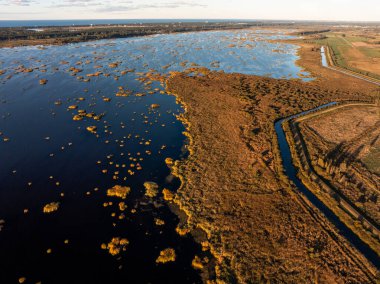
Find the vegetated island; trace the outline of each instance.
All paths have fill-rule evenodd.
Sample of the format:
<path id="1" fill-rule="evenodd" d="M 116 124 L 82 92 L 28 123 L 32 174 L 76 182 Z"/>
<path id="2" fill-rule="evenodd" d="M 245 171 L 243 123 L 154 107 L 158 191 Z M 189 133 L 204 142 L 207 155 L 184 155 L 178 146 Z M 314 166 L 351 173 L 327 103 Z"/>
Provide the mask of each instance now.
<path id="1" fill-rule="evenodd" d="M 303 43 L 299 53 L 301 57 L 299 63 L 317 79 L 307 83 L 296 80 L 280 80 L 262 77 L 220 72 L 203 72 L 202 77 L 184 73 L 175 74 L 167 80 L 168 91 L 175 94 L 186 110 L 181 119 L 187 127 L 186 134 L 189 138 L 189 157 L 175 165 L 174 173 L 180 177 L 182 184 L 174 200 L 186 214 L 189 228 L 204 230 L 211 251 L 216 258 L 215 277 L 221 283 L 259 283 L 269 281 L 273 283 L 375 283 L 378 271 L 358 251 L 351 246 L 324 217 L 299 195 L 297 190 L 283 173 L 274 126 L 276 120 L 329 102 L 354 101 L 374 101 L 377 94 L 376 85 L 322 67 L 319 47 L 312 43 Z"/>

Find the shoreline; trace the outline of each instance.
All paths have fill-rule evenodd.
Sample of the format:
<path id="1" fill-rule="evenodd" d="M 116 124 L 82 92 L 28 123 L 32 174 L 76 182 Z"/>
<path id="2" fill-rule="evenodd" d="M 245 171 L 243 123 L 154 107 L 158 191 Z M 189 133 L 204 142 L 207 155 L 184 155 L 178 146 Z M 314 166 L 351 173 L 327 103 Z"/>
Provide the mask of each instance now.
<path id="1" fill-rule="evenodd" d="M 75 30 L 71 31 L 72 26 L 56 27 L 48 27 L 43 32 L 31 31 L 27 28 L 0 28 L 0 48 L 11 48 L 23 46 L 38 46 L 63 45 L 73 43 L 88 42 L 107 39 L 129 38 L 165 34 L 173 34 L 195 32 L 238 30 L 254 28 L 271 27 L 271 25 L 259 23 L 247 23 L 241 24 L 227 23 L 219 24 L 211 23 L 207 24 L 203 23 L 185 23 L 181 24 L 151 24 L 147 26 L 131 25 L 127 27 L 119 26 L 112 27 L 106 26 L 95 26 L 91 27 L 87 26 L 79 27 L 75 27 Z M 18 32 L 22 35 L 12 35 L 12 33 Z M 26 40 L 25 37 L 34 37 Z"/>
<path id="2" fill-rule="evenodd" d="M 379 244 L 367 235 L 369 232 L 364 227 L 358 228 L 352 225 L 352 219 L 348 216 L 349 208 L 346 203 L 336 204 L 332 193 L 330 197 L 326 197 L 325 187 L 322 187 L 318 175 L 310 164 L 304 165 L 306 157 L 304 146 L 300 146 L 302 138 L 298 140 L 298 137 L 302 137 L 296 124 L 310 117 L 321 115 L 337 109 L 355 105 L 374 106 L 374 105 L 364 101 L 358 102 L 343 101 L 338 104 L 333 103 L 324 107 L 318 107 L 310 111 L 298 114 L 293 117 L 282 119 L 281 131 L 283 132 L 283 138 L 288 145 L 282 147 L 288 147 L 291 157 L 292 166 L 297 173 L 291 179 L 297 179 L 301 186 L 311 193 L 313 201 L 308 201 L 313 203 L 320 204 L 321 210 L 325 210 L 332 220 L 330 222 L 334 228 L 341 228 L 337 230 L 332 230 L 336 237 L 345 240 L 343 241 L 335 242 L 345 250 L 351 251 L 349 255 L 355 256 L 352 258 L 366 269 L 376 278 L 377 265 L 376 260 L 379 256 Z M 358 254 L 349 247 L 356 247 L 350 242 L 353 238 L 357 244 L 363 252 Z M 344 231 L 345 237 L 341 236 L 341 231 Z M 364 254 L 368 254 L 368 259 L 367 261 Z M 342 195 L 340 199 L 346 199 Z M 363 218 L 363 223 L 367 222 Z M 337 222 L 337 226 L 332 223 Z M 371 264 L 372 265 L 368 265 L 368 260 Z M 316 206 L 309 206 L 313 208 Z"/>
<path id="3" fill-rule="evenodd" d="M 200 153 L 199 143 L 203 144 L 205 140 L 211 140 L 215 142 L 211 136 L 202 137 L 194 128 L 203 127 L 208 127 L 198 120 L 194 120 L 194 110 L 192 104 L 197 99 L 191 98 L 198 93 L 198 88 L 194 91 L 189 91 L 186 86 L 198 87 L 198 81 L 206 92 L 199 92 L 208 95 L 209 84 L 212 84 L 213 80 L 219 81 L 219 77 L 235 78 L 234 81 L 244 80 L 263 81 L 270 81 L 275 82 L 280 80 L 271 79 L 267 78 L 248 75 L 234 74 L 224 74 L 220 72 L 210 72 L 204 75 L 207 78 L 192 78 L 180 73 L 170 77 L 167 82 L 167 90 L 172 94 L 176 96 L 178 100 L 184 107 L 185 112 L 180 120 L 184 123 L 189 140 L 188 147 L 190 155 L 186 160 L 176 162 L 175 175 L 179 177 L 181 181 L 181 185 L 177 192 L 176 201 L 180 208 L 187 216 L 187 223 L 190 228 L 201 228 L 207 235 L 210 246 L 210 251 L 214 255 L 217 262 L 216 269 L 216 275 L 218 280 L 233 279 L 239 282 L 243 282 L 246 280 L 237 267 L 244 266 L 244 261 L 240 262 L 233 252 L 223 252 L 220 246 L 231 242 L 215 241 L 215 229 L 206 222 L 197 220 L 199 211 L 203 211 L 201 207 L 207 205 L 206 207 L 213 211 L 213 206 L 204 199 L 207 204 L 199 203 L 196 211 L 192 208 L 191 201 L 195 197 L 193 191 L 198 189 L 191 186 L 192 178 L 208 177 L 201 173 L 194 175 L 191 169 L 200 163 L 199 158 Z M 300 84 L 306 88 L 312 86 L 320 86 L 325 79 L 321 77 L 319 72 L 324 71 L 314 67 L 319 67 L 316 61 L 312 67 L 305 59 L 305 54 L 308 46 L 301 46 L 299 50 L 300 59 L 296 62 L 303 68 L 311 73 L 316 78 L 315 82 L 306 83 L 294 82 L 296 85 Z M 363 83 L 353 80 L 354 90 L 347 94 L 343 95 L 341 99 L 354 97 L 358 98 L 359 92 L 363 87 Z M 345 91 L 331 81 L 327 82 L 333 90 L 327 90 L 327 97 L 323 100 L 318 100 L 319 103 L 324 101 L 329 97 L 336 97 L 340 92 L 333 89 L 336 87 L 344 93 Z M 203 119 L 207 119 L 209 110 L 204 110 L 206 113 L 198 109 L 196 113 L 203 113 Z M 277 170 L 277 161 L 272 167 L 272 173 L 276 174 Z M 251 279 L 263 279 L 263 274 L 257 278 L 257 276 L 250 275 Z M 210 151 L 209 156 L 210 159 L 219 161 Z M 277 176 L 276 180 L 281 184 L 282 176 Z M 275 146 L 272 145 L 273 156 L 276 156 Z M 258 164 L 266 167 L 266 161 L 264 160 Z M 268 269 L 259 265 L 257 270 Z M 201 168 L 207 167 L 207 163 L 203 162 Z M 293 83 L 288 80 L 282 80 L 282 82 Z M 202 195 L 208 195 L 204 189 Z M 222 87 L 222 93 L 227 92 Z M 231 80 L 224 80 L 228 81 L 226 89 Z M 250 151 L 257 151 L 254 147 Z M 243 219 L 238 221 L 244 223 Z M 327 227 L 332 226 L 327 223 Z M 317 217 L 323 221 L 323 218 Z M 270 277 L 265 279 L 274 279 Z M 227 131 L 228 135 L 232 134 Z M 318 57 L 316 53 L 314 57 Z M 189 81 L 193 83 L 185 83 Z M 222 182 L 219 186 L 223 186 Z M 366 92 L 368 97 L 369 92 Z"/>

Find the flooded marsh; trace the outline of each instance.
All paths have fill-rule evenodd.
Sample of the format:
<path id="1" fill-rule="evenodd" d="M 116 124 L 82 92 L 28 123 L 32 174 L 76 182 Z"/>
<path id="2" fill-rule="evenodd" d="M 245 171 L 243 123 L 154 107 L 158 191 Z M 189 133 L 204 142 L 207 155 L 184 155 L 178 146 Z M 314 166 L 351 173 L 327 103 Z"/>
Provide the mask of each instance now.
<path id="1" fill-rule="evenodd" d="M 14 283 L 21 280 L 26 283 L 68 283 L 72 282 L 95 283 L 118 283 L 122 281 L 145 283 L 199 283 L 201 279 L 196 269 L 204 268 L 209 253 L 178 225 L 178 217 L 168 209 L 180 182 L 170 175 L 170 167 L 175 161 L 186 157 L 184 127 L 177 117 L 183 110 L 174 96 L 165 92 L 165 77 L 173 72 L 202 67 L 229 72 L 270 76 L 276 78 L 299 78 L 307 75 L 295 64 L 297 47 L 288 44 L 267 42 L 288 37 L 282 34 L 266 34 L 251 29 L 235 32 L 226 31 L 163 35 L 125 39 L 97 41 L 59 46 L 4 48 L 0 50 L 0 277 L 0 283 Z"/>

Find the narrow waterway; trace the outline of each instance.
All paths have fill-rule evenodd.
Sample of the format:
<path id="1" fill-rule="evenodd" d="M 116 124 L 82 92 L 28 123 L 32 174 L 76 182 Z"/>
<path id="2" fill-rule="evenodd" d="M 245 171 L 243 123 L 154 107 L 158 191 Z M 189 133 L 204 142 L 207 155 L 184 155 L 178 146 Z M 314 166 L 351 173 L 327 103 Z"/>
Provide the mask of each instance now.
<path id="1" fill-rule="evenodd" d="M 284 131 L 282 127 L 283 122 L 296 117 L 330 106 L 337 103 L 333 102 L 289 117 L 280 120 L 275 123 L 275 129 L 278 139 L 279 146 L 282 159 L 282 163 L 286 174 L 289 178 L 312 204 L 320 210 L 333 225 L 338 229 L 340 234 L 344 237 L 371 262 L 379 269 L 380 267 L 380 258 L 374 250 L 373 250 L 365 243 L 349 228 L 338 218 L 332 210 L 331 210 L 322 202 L 305 186 L 297 176 L 297 170 L 293 164 L 289 145 L 286 139 Z"/>
<path id="2" fill-rule="evenodd" d="M 380 86 L 380 83 L 376 81 L 373 81 L 376 79 L 371 79 L 365 78 L 361 76 L 353 74 L 355 72 L 347 70 L 348 72 L 341 70 L 342 68 L 339 69 L 335 68 L 335 66 L 330 67 L 327 60 L 326 50 L 327 50 L 324 45 L 321 48 L 321 62 L 323 67 L 336 71 L 355 78 L 360 79 L 373 84 Z"/>
<path id="3" fill-rule="evenodd" d="M 321 50 L 322 66 L 327 67 L 328 67 L 327 59 L 326 56 L 325 47 L 323 46 L 322 45 Z"/>

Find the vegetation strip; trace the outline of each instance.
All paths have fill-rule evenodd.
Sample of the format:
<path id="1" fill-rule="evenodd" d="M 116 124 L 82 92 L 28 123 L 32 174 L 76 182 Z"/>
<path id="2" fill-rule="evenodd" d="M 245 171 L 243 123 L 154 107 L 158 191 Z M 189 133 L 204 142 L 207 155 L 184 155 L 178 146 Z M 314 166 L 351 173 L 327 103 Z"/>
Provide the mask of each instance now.
<path id="1" fill-rule="evenodd" d="M 321 48 L 321 52 L 322 58 L 327 58 L 323 61 L 327 63 L 323 65 L 324 67 L 329 69 L 335 71 L 357 78 L 376 85 L 380 86 L 380 81 L 375 78 L 370 77 L 348 69 L 337 66 L 334 62 L 331 57 L 331 52 L 329 47 L 324 45 L 322 50 Z"/>
<path id="2" fill-rule="evenodd" d="M 338 228 L 343 236 L 350 242 L 374 264 L 378 269 L 380 266 L 380 258 L 376 252 L 374 251 L 365 243 L 349 228 L 343 223 L 335 213 L 331 210 L 310 190 L 307 187 L 297 176 L 297 172 L 292 162 L 290 147 L 289 143 L 286 138 L 285 132 L 282 128 L 282 124 L 290 119 L 298 117 L 331 105 L 332 104 L 327 104 L 309 111 L 300 113 L 280 120 L 275 123 L 275 127 L 280 146 L 280 150 L 282 155 L 285 172 L 288 176 L 296 185 L 300 190 L 312 203 L 316 207 L 323 212 L 326 217 Z"/>
<path id="3" fill-rule="evenodd" d="M 380 238 L 380 231 L 378 223 L 363 209 L 359 208 L 353 201 L 342 193 L 313 166 L 309 149 L 306 141 L 313 138 L 303 136 L 303 131 L 307 131 L 302 124 L 315 117 L 319 117 L 338 110 L 344 111 L 344 108 L 355 107 L 377 107 L 376 105 L 368 103 L 348 103 L 335 106 L 295 118 L 289 121 L 289 134 L 293 138 L 288 140 L 296 150 L 293 154 L 297 155 L 300 172 L 304 179 L 309 179 L 308 184 L 312 184 L 311 191 L 315 188 L 314 193 L 341 218 L 343 222 L 376 252 L 380 252 L 379 236 Z M 340 179 L 335 174 L 333 179 Z M 323 155 L 318 159 L 323 159 Z"/>
<path id="4" fill-rule="evenodd" d="M 181 178 L 182 184 L 174 200 L 188 215 L 188 225 L 192 230 L 202 228 L 206 233 L 210 249 L 216 260 L 216 276 L 219 281 L 245 283 L 253 280 L 258 282 L 272 279 L 297 282 L 314 281 L 310 274 L 327 275 L 331 269 L 335 278 L 346 282 L 355 281 L 369 283 L 374 282 L 374 276 L 367 267 L 372 267 L 370 263 L 342 237 L 337 232 L 327 219 L 288 185 L 286 179 L 277 168 L 280 158 L 276 151 L 275 132 L 273 121 L 290 113 L 297 113 L 308 108 L 316 107 L 320 103 L 334 98 L 340 100 L 346 96 L 351 98 L 356 97 L 355 93 L 347 93 L 329 90 L 315 82 L 307 84 L 289 80 L 281 80 L 237 74 L 224 74 L 220 72 L 207 72 L 202 76 L 192 76 L 188 74 L 175 74 L 167 83 L 169 91 L 177 96 L 186 105 L 183 120 L 186 126 L 186 134 L 189 138 L 189 148 L 190 156 L 176 165 L 176 174 Z M 297 265 L 297 272 L 290 278 L 282 273 L 283 269 L 289 271 L 293 265 Z M 334 267 L 336 263 L 346 263 L 338 272 Z M 317 272 L 310 268 L 315 265 L 319 267 Z M 220 129 L 229 135 L 221 135 Z"/>

